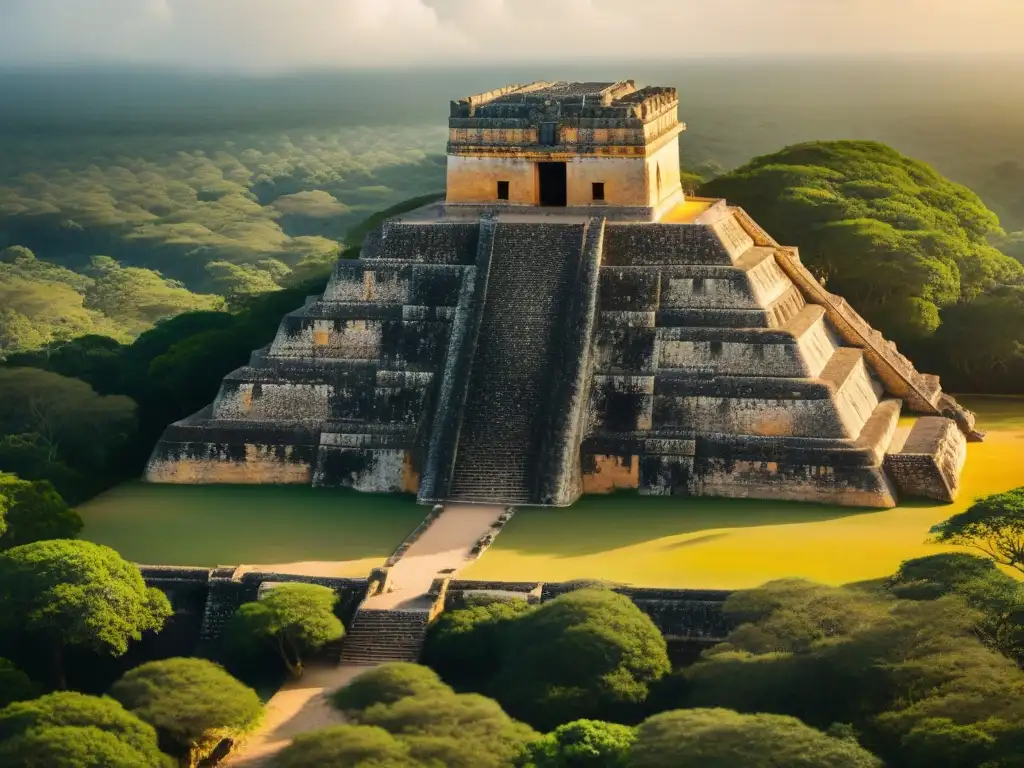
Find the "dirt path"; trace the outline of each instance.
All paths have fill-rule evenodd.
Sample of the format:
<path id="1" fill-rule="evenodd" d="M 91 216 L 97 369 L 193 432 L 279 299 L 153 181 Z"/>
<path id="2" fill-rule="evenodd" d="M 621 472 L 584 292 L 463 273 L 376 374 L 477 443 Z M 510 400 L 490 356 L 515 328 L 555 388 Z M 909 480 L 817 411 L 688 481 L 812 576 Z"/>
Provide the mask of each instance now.
<path id="1" fill-rule="evenodd" d="M 343 716 L 330 705 L 326 695 L 345 685 L 369 668 L 328 664 L 308 667 L 301 679 L 287 682 L 266 704 L 263 723 L 246 741 L 240 750 L 228 758 L 222 765 L 259 768 L 268 764 L 271 757 L 287 745 L 296 734 L 316 730 L 345 723 Z"/>

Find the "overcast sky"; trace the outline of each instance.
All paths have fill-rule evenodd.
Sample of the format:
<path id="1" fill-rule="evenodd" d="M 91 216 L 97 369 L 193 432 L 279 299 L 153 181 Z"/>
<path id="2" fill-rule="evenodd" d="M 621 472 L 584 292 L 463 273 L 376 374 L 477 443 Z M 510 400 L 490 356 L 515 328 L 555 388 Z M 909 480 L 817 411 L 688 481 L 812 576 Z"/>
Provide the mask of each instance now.
<path id="1" fill-rule="evenodd" d="M 499 62 L 582 58 L 613 59 L 663 58 L 668 56 L 826 54 L 849 55 L 1019 53 L 1024 46 L 1024 0 L 0 0 L 0 64 L 43 64 L 91 61 L 143 63 L 213 70 L 283 70 L 324 66 L 371 67 L 468 62 Z"/>

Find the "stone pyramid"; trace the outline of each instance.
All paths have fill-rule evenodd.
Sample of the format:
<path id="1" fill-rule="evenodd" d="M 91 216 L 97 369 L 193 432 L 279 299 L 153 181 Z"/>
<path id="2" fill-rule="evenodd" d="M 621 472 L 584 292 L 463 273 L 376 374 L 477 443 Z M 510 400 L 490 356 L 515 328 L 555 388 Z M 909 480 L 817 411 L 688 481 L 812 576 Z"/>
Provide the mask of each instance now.
<path id="1" fill-rule="evenodd" d="M 801 264 L 798 252 L 775 242 L 742 211 L 720 200 L 683 199 L 676 176 L 663 168 L 679 167 L 672 89 L 637 90 L 628 82 L 516 86 L 453 104 L 448 198 L 389 220 L 366 240 L 359 259 L 338 261 L 325 292 L 284 318 L 274 342 L 225 379 L 214 404 L 167 429 L 150 462 L 146 477 L 155 482 L 307 483 L 371 491 L 416 493 L 424 504 L 451 500 L 550 506 L 568 506 L 583 494 L 635 488 L 642 493 L 800 500 L 888 508 L 903 494 L 952 500 L 966 455 L 965 436 L 976 437 L 972 416 L 941 391 L 937 378 L 920 373 L 841 299 L 828 293 Z M 532 124 L 570 125 L 578 142 L 587 120 L 598 126 L 575 155 L 551 154 L 538 127 L 526 148 L 512 146 Z M 593 163 L 603 140 L 622 143 L 635 129 L 638 142 Z M 897 427 L 903 410 L 924 415 L 910 435 Z M 513 184 L 536 186 L 516 193 L 539 202 L 533 206 L 507 201 Z M 472 142 L 500 141 L 509 169 L 495 161 L 493 148 Z M 465 157 L 480 158 L 479 176 L 467 175 Z M 670 139 L 659 144 L 649 136 L 652 125 Z M 491 135 L 476 124 L 506 126 Z M 637 172 L 644 180 L 628 192 Z"/>

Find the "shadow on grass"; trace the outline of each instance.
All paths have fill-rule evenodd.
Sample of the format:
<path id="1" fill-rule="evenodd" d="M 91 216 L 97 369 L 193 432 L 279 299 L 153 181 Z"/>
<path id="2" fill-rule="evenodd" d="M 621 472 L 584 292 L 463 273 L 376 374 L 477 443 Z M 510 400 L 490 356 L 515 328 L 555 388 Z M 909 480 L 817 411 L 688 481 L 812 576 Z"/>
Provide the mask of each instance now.
<path id="1" fill-rule="evenodd" d="M 86 523 L 82 538 L 113 547 L 128 559 L 141 563 L 209 566 L 248 563 L 276 564 L 303 561 L 341 561 L 388 557 L 425 516 L 427 510 L 408 495 L 365 494 L 345 489 L 324 489 L 301 486 L 210 486 L 154 485 L 138 482 L 122 485 L 82 505 L 78 510 Z"/>
<path id="2" fill-rule="evenodd" d="M 524 554 L 550 555 L 568 557 L 594 554 L 669 536 L 730 528 L 740 528 L 818 522 L 877 512 L 877 509 L 843 507 L 799 502 L 709 498 L 641 496 L 635 492 L 619 492 L 611 495 L 585 497 L 571 507 L 562 509 L 519 509 L 494 543 L 495 549 L 519 551 Z M 702 543 L 726 534 L 712 533 L 698 539 Z M 665 545 L 672 548 L 691 545 L 692 541 Z"/>

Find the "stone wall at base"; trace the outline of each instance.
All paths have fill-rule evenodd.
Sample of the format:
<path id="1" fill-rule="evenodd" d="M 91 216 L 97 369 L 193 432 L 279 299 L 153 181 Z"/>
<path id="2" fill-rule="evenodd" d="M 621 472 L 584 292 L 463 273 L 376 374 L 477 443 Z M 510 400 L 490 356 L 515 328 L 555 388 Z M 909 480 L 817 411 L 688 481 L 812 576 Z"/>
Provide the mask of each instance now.
<path id="1" fill-rule="evenodd" d="M 215 657 L 219 651 L 225 627 L 233 614 L 242 604 L 256 600 L 263 585 L 287 583 L 310 583 L 330 587 L 339 594 L 340 604 L 337 612 L 347 627 L 359 604 L 367 596 L 367 579 L 313 577 L 248 570 L 244 567 L 222 567 L 213 569 L 160 566 L 139 566 L 147 585 L 164 590 L 179 612 L 201 615 L 203 619 L 199 637 L 194 638 L 206 655 Z M 724 638 L 730 628 L 722 612 L 722 605 L 731 592 L 720 590 L 665 589 L 612 586 L 613 591 L 628 597 L 648 615 L 666 638 L 710 644 Z M 495 582 L 454 580 L 449 583 L 444 606 L 448 611 L 458 607 L 472 594 L 520 594 L 539 593 L 540 603 L 588 585 L 584 582 L 547 583 L 535 582 Z"/>

